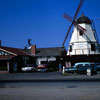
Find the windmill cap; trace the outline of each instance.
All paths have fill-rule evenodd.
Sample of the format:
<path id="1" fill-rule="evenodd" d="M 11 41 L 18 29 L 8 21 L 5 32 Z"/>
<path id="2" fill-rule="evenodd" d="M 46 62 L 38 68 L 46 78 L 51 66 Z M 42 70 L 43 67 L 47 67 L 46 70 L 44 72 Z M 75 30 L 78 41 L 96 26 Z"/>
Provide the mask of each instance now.
<path id="1" fill-rule="evenodd" d="M 91 24 L 91 20 L 87 17 L 83 14 L 85 13 L 82 13 L 82 14 L 76 21 L 77 24 L 83 24 L 81 23 Z"/>

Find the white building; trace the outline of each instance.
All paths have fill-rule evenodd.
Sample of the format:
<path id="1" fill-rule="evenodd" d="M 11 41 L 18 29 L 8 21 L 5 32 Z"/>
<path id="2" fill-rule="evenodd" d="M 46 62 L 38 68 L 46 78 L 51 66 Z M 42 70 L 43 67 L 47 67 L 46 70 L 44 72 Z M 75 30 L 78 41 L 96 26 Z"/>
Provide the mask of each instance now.
<path id="1" fill-rule="evenodd" d="M 74 26 L 74 28 L 70 42 L 68 50 L 67 55 L 83 55 L 96 54 L 100 54 L 99 46 L 98 43 L 97 38 L 95 34 L 96 34 L 92 26 L 92 22 L 91 21 L 88 17 L 84 16 L 84 14 L 82 14 L 82 16 L 77 19 L 76 22 L 77 24 L 86 29 L 86 31 L 84 31 L 84 33 L 80 30 L 76 27 L 78 26 Z"/>
<path id="2" fill-rule="evenodd" d="M 35 58 L 37 63 L 40 65 L 42 64 L 46 64 L 51 62 L 54 63 L 58 63 L 59 65 L 60 58 L 64 55 L 66 55 L 66 49 L 63 47 L 57 47 L 43 48 L 36 48 L 36 45 L 32 45 L 31 48 L 32 49 L 26 49 L 25 51 Z"/>

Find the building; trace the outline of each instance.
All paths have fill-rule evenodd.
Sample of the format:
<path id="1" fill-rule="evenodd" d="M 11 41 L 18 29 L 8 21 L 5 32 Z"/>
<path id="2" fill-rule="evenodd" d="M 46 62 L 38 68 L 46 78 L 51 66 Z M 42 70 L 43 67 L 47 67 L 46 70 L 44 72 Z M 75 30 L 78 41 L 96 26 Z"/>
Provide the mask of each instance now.
<path id="1" fill-rule="evenodd" d="M 86 17 L 83 13 L 79 18 L 75 20 L 74 25 L 75 23 L 73 30 L 69 44 L 69 45 L 66 57 L 65 56 L 65 61 L 67 62 L 71 62 L 73 64 L 77 62 L 100 62 L 100 45 L 99 41 L 95 27 L 94 22 L 93 24 L 93 20 L 90 20 L 87 16 Z M 84 31 L 82 30 L 83 28 L 84 30 Z M 81 30 L 80 28 L 81 26 Z"/>
<path id="2" fill-rule="evenodd" d="M 46 64 L 50 63 L 56 67 L 58 68 L 58 66 L 61 60 L 62 60 L 62 56 L 65 56 L 66 54 L 66 49 L 63 47 L 59 47 L 45 48 L 36 48 L 36 45 L 32 45 L 30 49 L 25 49 L 23 50 L 32 56 L 36 59 L 37 64 L 41 65 L 42 64 Z"/>
<path id="3" fill-rule="evenodd" d="M 44 64 L 48 64 L 48 63 L 53 65 L 54 66 L 58 68 L 58 65 L 61 60 L 62 55 L 66 55 L 66 51 L 65 48 L 61 47 L 45 48 L 36 48 L 36 45 L 32 45 L 31 48 L 26 49 L 25 47 L 25 49 L 21 49 L 9 47 L 0 46 L 0 70 L 1 74 L 3 72 L 8 72 L 6 73 L 13 72 L 21 72 L 21 68 L 27 64 L 38 64 L 36 65 Z"/>
<path id="4" fill-rule="evenodd" d="M 31 61 L 30 60 L 31 56 L 25 52 L 21 50 L 22 49 L 8 47 L 0 46 L 0 72 L 20 72 L 21 71 L 21 67 L 27 63 Z"/>
<path id="5" fill-rule="evenodd" d="M 76 20 L 75 24 L 76 23 L 78 25 L 79 25 L 85 29 L 87 30 L 85 31 L 81 31 L 80 28 L 79 30 L 77 26 L 74 26 L 74 28 L 70 42 L 68 51 L 67 55 L 93 55 L 100 54 L 99 42 L 98 39 L 95 28 L 94 29 L 94 25 L 92 21 L 87 17 L 83 14 Z"/>

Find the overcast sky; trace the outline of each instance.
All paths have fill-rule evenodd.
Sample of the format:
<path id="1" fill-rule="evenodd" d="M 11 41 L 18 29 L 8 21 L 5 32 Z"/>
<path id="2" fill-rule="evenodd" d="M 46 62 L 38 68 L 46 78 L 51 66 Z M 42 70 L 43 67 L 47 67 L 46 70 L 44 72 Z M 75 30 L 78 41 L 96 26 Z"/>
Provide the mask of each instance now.
<path id="1" fill-rule="evenodd" d="M 62 17 L 63 13 L 65 12 L 71 16 L 73 17 L 77 8 L 78 4 L 79 4 L 80 0 L 0 0 L 0 40 L 2 40 L 2 45 L 5 46 L 13 47 L 18 48 L 24 48 L 27 44 L 27 39 L 32 39 L 31 43 L 34 44 L 36 44 L 38 48 L 51 47 L 57 47 L 62 46 L 62 43 L 64 39 L 69 26 L 71 24 L 69 21 Z M 93 19 L 95 23 L 96 29 L 100 40 L 100 0 L 85 0 L 79 14 L 78 13 L 78 17 L 80 16 L 82 12 L 91 19 Z M 67 48 L 69 42 L 67 39 L 65 46 Z"/>

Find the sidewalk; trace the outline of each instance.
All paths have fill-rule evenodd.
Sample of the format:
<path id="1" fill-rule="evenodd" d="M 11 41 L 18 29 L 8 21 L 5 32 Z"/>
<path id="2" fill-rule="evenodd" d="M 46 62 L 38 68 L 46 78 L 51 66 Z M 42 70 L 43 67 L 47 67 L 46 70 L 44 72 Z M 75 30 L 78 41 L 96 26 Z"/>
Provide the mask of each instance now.
<path id="1" fill-rule="evenodd" d="M 39 82 L 54 81 L 100 81 L 100 75 L 86 76 L 88 75 L 75 75 L 65 76 L 60 72 L 53 72 L 43 73 L 39 73 L 35 72 L 37 73 L 16 73 L 4 74 L 0 74 L 0 82 Z"/>

